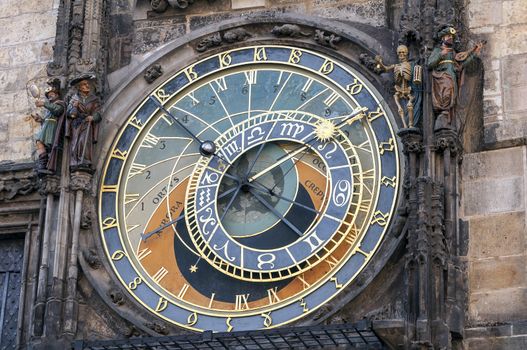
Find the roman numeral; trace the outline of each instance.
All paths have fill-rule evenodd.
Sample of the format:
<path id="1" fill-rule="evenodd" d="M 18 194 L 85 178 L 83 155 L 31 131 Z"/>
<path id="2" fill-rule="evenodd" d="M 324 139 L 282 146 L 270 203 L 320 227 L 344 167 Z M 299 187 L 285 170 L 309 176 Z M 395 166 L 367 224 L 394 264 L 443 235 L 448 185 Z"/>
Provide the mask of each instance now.
<path id="1" fill-rule="evenodd" d="M 250 294 L 243 294 L 239 295 L 236 295 L 235 308 L 235 310 L 242 310 L 249 309 L 248 300 Z"/>
<path id="2" fill-rule="evenodd" d="M 158 283 L 168 274 L 168 270 L 164 267 L 161 267 L 152 277 L 153 280 L 157 283 Z"/>
<path id="3" fill-rule="evenodd" d="M 278 296 L 277 293 L 278 287 L 275 287 L 267 290 L 269 302 L 269 304 L 273 304 L 278 302 L 281 300 Z"/>
<path id="4" fill-rule="evenodd" d="M 253 71 L 255 70 L 251 71 L 245 72 L 244 73 L 246 79 L 246 81 L 245 85 L 252 85 L 256 84 L 257 80 L 257 71 Z"/>
<path id="5" fill-rule="evenodd" d="M 324 101 L 324 104 L 329 107 L 330 107 L 338 100 L 339 96 L 336 92 L 332 92 Z"/>
<path id="6" fill-rule="evenodd" d="M 220 92 L 224 91 L 228 89 L 226 82 L 225 77 L 221 77 L 219 78 L 214 80 L 213 82 L 216 87 L 216 92 Z"/>
<path id="7" fill-rule="evenodd" d="M 141 145 L 141 147 L 148 148 L 152 148 L 158 144 L 160 139 L 160 137 L 158 137 L 150 133 L 149 133 L 147 134 L 146 134 Z"/>
<path id="8" fill-rule="evenodd" d="M 138 260 L 142 260 L 152 253 L 152 252 L 149 248 L 145 248 L 145 249 L 138 251 L 137 256 Z"/>
<path id="9" fill-rule="evenodd" d="M 130 168 L 128 175 L 128 178 L 130 178 L 134 176 L 142 174 L 146 168 L 146 165 L 138 163 L 133 163 Z"/>
<path id="10" fill-rule="evenodd" d="M 190 286 L 186 283 L 185 283 L 181 289 L 177 296 L 179 299 L 183 299 L 186 293 Z"/>

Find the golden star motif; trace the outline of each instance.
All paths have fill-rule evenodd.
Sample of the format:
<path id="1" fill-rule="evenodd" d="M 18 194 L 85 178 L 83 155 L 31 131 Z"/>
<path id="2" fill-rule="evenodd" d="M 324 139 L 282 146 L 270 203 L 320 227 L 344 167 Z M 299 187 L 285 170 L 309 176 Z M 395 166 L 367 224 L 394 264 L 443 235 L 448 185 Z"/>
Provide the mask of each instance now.
<path id="1" fill-rule="evenodd" d="M 198 268 L 196 265 L 191 265 L 189 269 L 191 273 L 193 273 L 197 272 Z"/>
<path id="2" fill-rule="evenodd" d="M 315 126 L 315 136 L 318 140 L 322 142 L 326 142 L 330 140 L 333 136 L 335 134 L 336 130 L 337 129 L 335 125 L 332 121 L 325 119 L 323 119 L 318 122 Z"/>

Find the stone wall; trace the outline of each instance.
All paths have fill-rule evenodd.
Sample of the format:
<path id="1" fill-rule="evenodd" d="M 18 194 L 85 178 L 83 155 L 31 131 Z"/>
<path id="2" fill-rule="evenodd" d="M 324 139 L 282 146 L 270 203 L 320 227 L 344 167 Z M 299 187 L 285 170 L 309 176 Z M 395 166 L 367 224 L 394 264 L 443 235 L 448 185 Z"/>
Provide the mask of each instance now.
<path id="1" fill-rule="evenodd" d="M 56 12 L 59 2 L 58 0 L 1 0 L 0 5 L 0 26 L 2 34 L 0 36 L 0 150 L 0 161 L 9 160 L 19 161 L 30 160 L 34 149 L 33 142 L 33 135 L 38 129 L 38 124 L 24 119 L 31 110 L 32 101 L 28 97 L 26 91 L 26 82 L 33 80 L 41 84 L 46 81 L 46 63 L 51 60 L 56 28 Z"/>
<path id="2" fill-rule="evenodd" d="M 467 343 L 469 349 L 527 349 L 527 330 L 524 323 L 527 318 L 527 237 L 526 228 L 527 150 L 525 146 L 527 133 L 527 44 L 527 7 L 524 0 L 505 1 L 489 0 L 473 0 L 468 3 L 469 29 L 475 36 L 489 41 L 482 55 L 485 72 L 483 117 L 484 125 L 484 152 L 465 154 L 462 165 L 461 208 L 462 219 L 468 222 L 469 240 L 468 262 L 469 288 Z"/>
<path id="3" fill-rule="evenodd" d="M 134 9 L 128 9 L 125 5 L 117 7 L 112 11 L 112 37 L 110 45 L 110 71 L 115 73 L 110 74 L 110 88 L 115 87 L 121 79 L 127 77 L 133 70 L 134 62 L 141 62 L 143 58 L 155 49 L 202 27 L 214 24 L 224 20 L 239 18 L 243 19 L 254 15 L 267 15 L 271 16 L 277 13 L 303 14 L 368 24 L 374 26 L 385 26 L 388 21 L 385 0 L 216 0 L 212 1 L 202 0 L 197 0 L 185 10 L 170 7 L 160 14 L 152 10 L 149 1 L 138 1 Z M 134 23 L 129 23 L 132 17 Z"/>
<path id="4" fill-rule="evenodd" d="M 470 0 L 468 4 L 469 30 L 481 39 L 485 39 L 489 42 L 482 55 L 485 69 L 484 108 L 485 143 L 490 147 L 497 143 L 507 145 L 525 144 L 525 135 L 527 135 L 527 99 L 524 97 L 527 93 L 527 44 L 527 7 L 524 0 Z"/>

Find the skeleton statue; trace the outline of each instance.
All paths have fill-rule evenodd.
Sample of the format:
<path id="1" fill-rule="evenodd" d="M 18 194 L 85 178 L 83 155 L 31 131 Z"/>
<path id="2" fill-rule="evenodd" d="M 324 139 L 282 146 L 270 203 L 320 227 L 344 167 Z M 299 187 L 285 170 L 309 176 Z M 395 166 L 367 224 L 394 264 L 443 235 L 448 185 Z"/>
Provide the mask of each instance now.
<path id="1" fill-rule="evenodd" d="M 418 123 L 420 116 L 420 90 L 417 86 L 421 84 L 422 74 L 422 67 L 408 60 L 408 48 L 404 44 L 397 47 L 397 54 L 399 63 L 387 66 L 383 64 L 382 57 L 376 55 L 375 60 L 377 65 L 376 68 L 382 72 L 387 72 L 393 70 L 394 75 L 395 87 L 394 99 L 398 109 L 398 113 L 402 121 L 404 127 L 413 127 Z M 408 124 L 405 120 L 408 119 Z"/>

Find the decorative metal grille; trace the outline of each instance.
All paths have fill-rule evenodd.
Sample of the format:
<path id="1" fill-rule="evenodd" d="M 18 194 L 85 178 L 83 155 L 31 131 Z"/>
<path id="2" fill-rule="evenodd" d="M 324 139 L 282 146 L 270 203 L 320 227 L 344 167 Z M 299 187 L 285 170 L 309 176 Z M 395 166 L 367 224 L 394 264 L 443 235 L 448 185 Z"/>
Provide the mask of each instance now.
<path id="1" fill-rule="evenodd" d="M 108 350 L 129 349 L 180 350 L 199 350 L 203 349 L 224 350 L 253 350 L 290 349 L 386 349 L 370 327 L 350 324 L 304 327 L 281 328 L 269 330 L 265 330 L 225 333 L 219 333 L 205 332 L 201 334 L 196 334 L 181 336 L 175 336 L 144 338 L 136 338 L 125 340 L 87 341 L 79 340 L 74 343 L 74 350 Z"/>
<path id="2" fill-rule="evenodd" d="M 0 329 L 0 350 L 15 349 L 17 332 L 17 322 L 19 306 L 21 279 L 24 245 L 24 240 L 20 239 L 9 239 L 5 240 L 0 240 Z"/>

